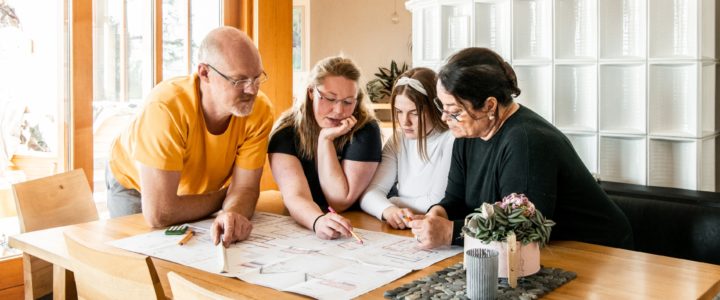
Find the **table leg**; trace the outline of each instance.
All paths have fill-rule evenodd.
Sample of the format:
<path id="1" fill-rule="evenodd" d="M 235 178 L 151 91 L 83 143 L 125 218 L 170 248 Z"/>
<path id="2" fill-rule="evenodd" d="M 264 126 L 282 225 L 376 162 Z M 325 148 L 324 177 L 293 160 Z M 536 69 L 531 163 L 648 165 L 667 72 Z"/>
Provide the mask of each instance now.
<path id="1" fill-rule="evenodd" d="M 23 253 L 23 273 L 24 281 L 25 299 L 30 300 L 44 296 L 52 292 L 52 264 L 33 256 Z"/>
<path id="2" fill-rule="evenodd" d="M 77 300 L 77 295 L 73 272 L 56 265 L 53 265 L 53 300 Z"/>

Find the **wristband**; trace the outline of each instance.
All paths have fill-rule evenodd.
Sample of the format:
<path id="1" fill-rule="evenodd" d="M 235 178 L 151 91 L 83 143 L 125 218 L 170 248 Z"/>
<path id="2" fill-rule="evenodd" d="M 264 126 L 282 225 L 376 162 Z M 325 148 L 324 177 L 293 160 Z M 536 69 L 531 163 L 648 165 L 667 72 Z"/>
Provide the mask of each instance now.
<path id="1" fill-rule="evenodd" d="M 315 227 L 317 222 L 320 218 L 326 214 L 327 213 L 324 213 L 320 215 L 314 220 L 312 227 L 313 232 L 315 232 Z"/>

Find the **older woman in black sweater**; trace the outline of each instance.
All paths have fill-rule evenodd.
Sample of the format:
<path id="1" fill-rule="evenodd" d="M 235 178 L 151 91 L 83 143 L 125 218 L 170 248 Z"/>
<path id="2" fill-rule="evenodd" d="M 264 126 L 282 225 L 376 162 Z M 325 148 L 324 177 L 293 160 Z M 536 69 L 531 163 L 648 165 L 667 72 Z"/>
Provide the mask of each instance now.
<path id="1" fill-rule="evenodd" d="M 632 232 L 628 221 L 620 209 L 610 200 L 591 175 L 564 134 L 533 111 L 512 101 L 520 92 L 514 70 L 497 53 L 485 48 L 467 48 L 452 56 L 439 73 L 435 103 L 456 138 L 445 197 L 442 201 L 429 209 L 425 218 L 411 222 L 411 227 L 423 249 L 453 244 L 462 244 L 461 230 L 465 217 L 484 202 L 493 203 L 512 193 L 524 193 L 545 216 L 556 221 L 551 238 L 555 240 L 574 240 L 598 244 L 628 248 L 632 248 Z"/>

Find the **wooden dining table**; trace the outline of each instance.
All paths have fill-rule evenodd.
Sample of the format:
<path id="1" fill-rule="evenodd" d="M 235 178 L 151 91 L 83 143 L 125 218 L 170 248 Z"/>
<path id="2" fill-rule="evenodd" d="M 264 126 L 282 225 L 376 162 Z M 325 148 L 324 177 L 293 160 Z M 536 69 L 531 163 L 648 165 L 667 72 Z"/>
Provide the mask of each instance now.
<path id="1" fill-rule="evenodd" d="M 543 297 L 545 299 L 713 299 L 720 291 L 720 265 L 716 265 L 572 241 L 554 241 L 541 250 L 541 264 L 547 267 L 559 268 L 577 273 L 577 277 Z M 69 230 L 81 232 L 88 241 L 102 243 L 152 231 L 141 214 L 43 230 L 16 235 L 10 238 L 10 245 L 23 251 L 25 255 L 32 255 L 55 265 L 56 281 L 53 285 L 56 299 L 72 298 L 74 294 L 67 287 L 59 270 L 72 270 L 72 261 L 67 252 L 63 232 Z M 153 262 L 158 271 L 165 294 L 172 297 L 167 277 L 169 271 L 176 272 L 217 293 L 233 298 L 266 299 L 301 299 L 306 297 L 244 282 L 238 279 L 225 277 L 160 259 L 153 258 Z M 403 277 L 359 297 L 363 299 L 382 299 L 385 292 L 426 276 L 462 261 L 462 253 L 423 269 L 411 272 Z M 354 211 L 342 214 L 351 220 L 354 227 L 406 236 L 413 236 L 409 230 L 394 230 L 386 224 L 365 213 Z M 266 204 L 261 201 L 256 210 L 283 214 L 287 214 L 284 208 L 276 203 Z"/>

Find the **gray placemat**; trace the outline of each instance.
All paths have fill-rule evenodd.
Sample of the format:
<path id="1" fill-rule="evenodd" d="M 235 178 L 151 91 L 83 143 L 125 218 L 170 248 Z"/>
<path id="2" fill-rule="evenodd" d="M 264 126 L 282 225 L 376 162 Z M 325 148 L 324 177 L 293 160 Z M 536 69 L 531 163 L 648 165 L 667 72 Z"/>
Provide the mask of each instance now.
<path id="1" fill-rule="evenodd" d="M 385 292 L 384 297 L 388 299 L 403 299 L 407 300 L 420 299 L 468 299 L 465 293 L 466 289 L 466 274 L 461 262 L 420 279 L 391 290 Z M 541 270 L 536 274 L 518 279 L 518 286 L 515 288 L 510 288 L 506 279 L 499 279 L 497 299 L 537 299 L 573 279 L 577 277 L 576 273 L 567 271 L 557 268 L 551 268 L 541 267 Z"/>

